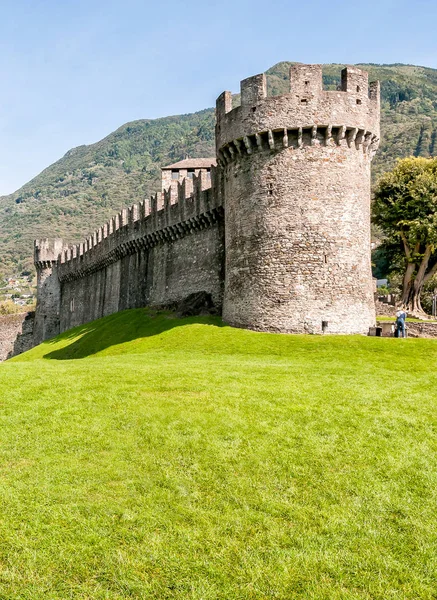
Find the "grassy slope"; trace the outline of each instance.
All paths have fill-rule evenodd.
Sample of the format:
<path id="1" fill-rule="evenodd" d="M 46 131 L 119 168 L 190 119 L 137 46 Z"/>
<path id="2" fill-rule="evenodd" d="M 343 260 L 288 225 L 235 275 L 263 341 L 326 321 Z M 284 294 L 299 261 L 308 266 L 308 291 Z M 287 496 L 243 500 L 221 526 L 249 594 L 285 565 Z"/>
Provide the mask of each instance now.
<path id="1" fill-rule="evenodd" d="M 11 599 L 91 598 L 96 599 L 146 598 L 239 599 L 432 599 L 436 591 L 437 375 L 429 368 L 437 358 L 437 345 L 431 340 L 403 340 L 356 337 L 312 337 L 263 334 L 225 327 L 217 318 L 178 319 L 137 310 L 118 314 L 70 332 L 0 366 L 1 471 L 0 480 L 0 597 Z"/>
<path id="2" fill-rule="evenodd" d="M 126 124 L 95 144 L 74 149 L 16 192 L 0 199 L 0 272 L 12 273 L 24 267 L 32 267 L 32 243 L 34 238 L 50 236 L 64 237 L 68 242 L 77 242 L 90 233 L 123 206 L 136 202 L 159 189 L 159 166 L 181 159 L 187 154 L 194 157 L 214 154 L 214 113 L 211 108 L 198 113 L 174 116 L 155 120 L 140 120 Z M 437 70 L 409 65 L 360 65 L 369 72 L 370 79 L 380 79 L 382 86 L 382 144 L 373 164 L 374 177 L 392 166 L 396 158 L 409 155 L 428 156 L 437 153 Z M 278 94 L 288 91 L 288 72 L 290 63 L 282 62 L 267 71 L 269 93 Z M 335 89 L 340 82 L 341 65 L 324 65 L 324 84 L 330 89 Z"/>

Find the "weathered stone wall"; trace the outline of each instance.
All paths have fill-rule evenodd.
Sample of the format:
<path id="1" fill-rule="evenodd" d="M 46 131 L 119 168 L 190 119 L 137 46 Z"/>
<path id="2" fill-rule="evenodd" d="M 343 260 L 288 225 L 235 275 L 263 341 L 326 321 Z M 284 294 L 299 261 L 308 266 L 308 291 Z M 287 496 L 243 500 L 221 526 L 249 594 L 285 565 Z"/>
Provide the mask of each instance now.
<path id="1" fill-rule="evenodd" d="M 406 325 L 408 337 L 431 338 L 437 338 L 437 323 L 433 322 L 411 322 L 407 321 Z M 393 334 L 396 322 L 378 321 L 376 325 L 382 328 L 382 337 L 393 337 Z"/>
<path id="2" fill-rule="evenodd" d="M 385 302 L 382 302 L 377 299 L 375 302 L 376 315 L 383 316 L 395 316 L 398 309 L 396 306 Z"/>
<path id="3" fill-rule="evenodd" d="M 21 313 L 17 314 L 0 316 L 0 361 L 3 361 L 10 357 L 21 353 L 29 349 L 33 346 L 33 333 L 34 313 Z"/>
<path id="4" fill-rule="evenodd" d="M 437 323 L 427 323 L 425 322 L 421 323 L 411 322 L 407 322 L 408 336 L 412 337 L 431 338 L 437 338 Z"/>
<path id="5" fill-rule="evenodd" d="M 264 74 L 244 80 L 241 85 L 241 106 L 231 111 L 231 93 L 223 93 L 217 101 L 217 150 L 224 197 L 225 217 L 226 276 L 223 317 L 232 325 L 260 330 L 311 333 L 366 333 L 375 322 L 375 312 L 370 257 L 370 163 L 379 141 L 379 86 L 373 83 L 368 94 L 367 74 L 353 68 L 343 72 L 343 90 L 338 92 L 323 92 L 321 67 L 298 65 L 291 68 L 291 93 L 280 97 L 266 97 L 266 82 Z"/>
<path id="6" fill-rule="evenodd" d="M 221 306 L 223 296 L 224 234 L 223 206 L 211 187 L 211 177 L 202 172 L 197 176 L 178 185 L 177 194 L 173 188 L 163 194 L 159 193 L 148 202 L 143 202 L 123 210 L 84 242 L 76 246 L 64 248 L 61 240 L 56 240 L 57 260 L 54 243 L 47 240 L 36 240 L 35 261 L 38 274 L 38 298 L 35 337 L 36 344 L 70 328 L 121 310 L 149 305 L 163 305 L 179 301 L 191 293 L 203 291 L 210 293 L 217 307 Z"/>
<path id="7" fill-rule="evenodd" d="M 185 237 L 161 244 L 149 249 L 139 248 L 136 252 L 83 277 L 62 282 L 60 332 L 70 328 L 121 310 L 149 305 L 164 305 L 179 301 L 191 293 L 205 290 L 211 294 L 216 305 L 221 307 L 223 292 L 223 254 L 224 250 L 223 221 L 221 220 L 207 228 L 193 232 Z"/>
<path id="8" fill-rule="evenodd" d="M 59 258 L 64 248 L 62 239 L 57 238 L 52 240 L 45 239 L 35 241 L 35 253 L 34 260 L 37 272 L 37 303 L 35 313 L 34 331 L 33 332 L 35 346 L 46 339 L 53 337 L 59 333 L 60 311 L 61 288 L 58 274 Z"/>

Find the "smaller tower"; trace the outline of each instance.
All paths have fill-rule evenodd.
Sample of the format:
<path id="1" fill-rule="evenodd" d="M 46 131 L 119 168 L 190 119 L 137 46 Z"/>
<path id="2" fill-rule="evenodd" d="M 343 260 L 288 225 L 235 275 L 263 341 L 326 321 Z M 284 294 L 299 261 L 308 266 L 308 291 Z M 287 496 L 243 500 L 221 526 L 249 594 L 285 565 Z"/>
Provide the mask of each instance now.
<path id="1" fill-rule="evenodd" d="M 199 176 L 200 173 L 204 173 L 210 177 L 211 171 L 211 167 L 216 166 L 216 160 L 215 156 L 210 158 L 188 158 L 162 168 L 161 171 L 162 187 L 161 192 L 167 191 L 170 187 L 175 192 L 175 196 L 177 197 L 178 183 L 182 183 L 184 178 L 191 179 L 195 176 Z"/>
<path id="2" fill-rule="evenodd" d="M 34 251 L 34 261 L 37 272 L 37 304 L 35 313 L 34 336 L 34 343 L 36 345 L 59 334 L 61 289 L 57 271 L 57 267 L 58 259 L 64 248 L 63 239 L 52 239 L 54 240 L 44 239 L 35 240 Z"/>

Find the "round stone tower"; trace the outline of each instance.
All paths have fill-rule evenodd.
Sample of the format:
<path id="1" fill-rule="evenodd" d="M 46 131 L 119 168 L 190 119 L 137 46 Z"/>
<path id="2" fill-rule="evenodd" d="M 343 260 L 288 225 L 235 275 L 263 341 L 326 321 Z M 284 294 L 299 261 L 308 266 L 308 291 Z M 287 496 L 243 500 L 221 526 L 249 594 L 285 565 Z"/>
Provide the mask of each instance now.
<path id="1" fill-rule="evenodd" d="M 368 74 L 354 67 L 342 70 L 341 87 L 338 91 L 324 91 L 322 87 L 322 70 L 320 65 L 293 65 L 290 71 L 290 92 L 284 95 L 267 97 L 265 74 L 257 75 L 241 82 L 241 106 L 232 109 L 231 92 L 224 92 L 217 100 L 216 146 L 219 167 L 218 179 L 225 206 L 226 271 L 223 316 L 231 325 L 259 330 L 304 333 L 366 333 L 375 321 L 375 314 L 370 256 L 370 164 L 379 142 L 379 82 L 368 84 Z"/>

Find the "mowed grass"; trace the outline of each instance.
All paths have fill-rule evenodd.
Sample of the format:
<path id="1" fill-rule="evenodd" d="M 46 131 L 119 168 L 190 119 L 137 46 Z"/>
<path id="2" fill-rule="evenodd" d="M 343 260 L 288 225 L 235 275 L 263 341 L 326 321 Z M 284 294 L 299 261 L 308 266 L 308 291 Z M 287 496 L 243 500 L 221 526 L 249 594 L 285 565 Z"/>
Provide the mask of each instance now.
<path id="1" fill-rule="evenodd" d="M 0 599 L 9 599 L 254 599 L 437 599 L 437 378 L 436 373 L 437 341 L 422 339 L 385 339 L 354 336 L 293 336 L 257 333 L 225 327 L 217 317 L 177 320 L 170 315 L 132 309 L 72 331 L 0 366 Z"/>

